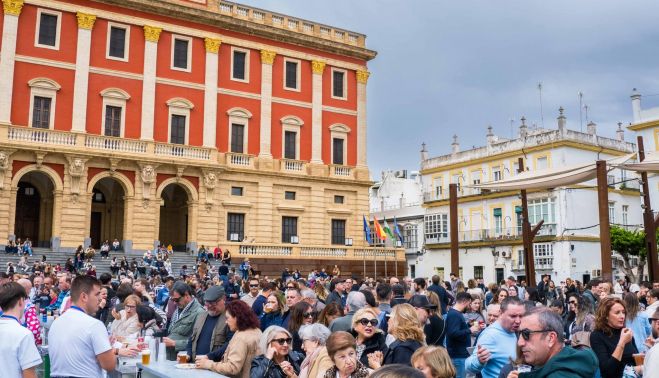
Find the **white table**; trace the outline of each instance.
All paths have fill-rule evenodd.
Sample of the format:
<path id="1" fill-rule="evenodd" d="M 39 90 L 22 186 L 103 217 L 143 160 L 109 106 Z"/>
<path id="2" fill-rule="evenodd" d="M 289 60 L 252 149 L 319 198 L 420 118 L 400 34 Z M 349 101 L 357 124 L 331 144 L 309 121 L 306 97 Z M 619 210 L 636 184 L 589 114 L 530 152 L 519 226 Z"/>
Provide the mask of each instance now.
<path id="1" fill-rule="evenodd" d="M 142 372 L 142 378 L 175 378 L 179 377 L 194 378 L 229 378 L 225 376 L 208 370 L 198 369 L 179 369 L 175 368 L 176 362 L 174 361 L 163 361 L 159 362 L 152 362 L 148 365 L 144 365 L 140 362 L 136 365 Z"/>

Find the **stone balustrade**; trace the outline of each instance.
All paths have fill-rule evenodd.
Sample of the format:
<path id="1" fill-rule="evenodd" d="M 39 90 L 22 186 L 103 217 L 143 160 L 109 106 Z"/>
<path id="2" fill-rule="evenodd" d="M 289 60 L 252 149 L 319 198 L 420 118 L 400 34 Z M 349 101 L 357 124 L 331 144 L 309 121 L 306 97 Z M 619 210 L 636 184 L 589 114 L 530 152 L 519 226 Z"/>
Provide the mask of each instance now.
<path id="1" fill-rule="evenodd" d="M 375 260 L 380 261 L 405 261 L 405 250 L 401 248 L 364 247 L 342 246 L 331 247 L 323 246 L 305 246 L 286 244 L 243 243 L 242 243 L 235 243 L 236 247 L 229 246 L 229 249 L 233 251 L 237 249 L 237 253 L 231 252 L 235 258 L 244 258 L 252 256 L 275 256 L 286 259 L 291 258 L 313 259 L 316 258 L 339 258 L 349 260 L 361 260 L 365 259 L 371 261 Z"/>

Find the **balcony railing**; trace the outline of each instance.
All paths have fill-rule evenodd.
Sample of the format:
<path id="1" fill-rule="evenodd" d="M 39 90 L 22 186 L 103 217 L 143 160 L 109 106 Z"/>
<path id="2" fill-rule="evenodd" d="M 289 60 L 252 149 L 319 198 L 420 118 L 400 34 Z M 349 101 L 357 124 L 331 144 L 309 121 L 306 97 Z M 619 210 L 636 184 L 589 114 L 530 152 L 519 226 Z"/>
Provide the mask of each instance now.
<path id="1" fill-rule="evenodd" d="M 367 247 L 339 246 L 305 246 L 286 244 L 243 243 L 236 243 L 238 251 L 238 256 L 233 257 L 248 257 L 252 256 L 259 257 L 274 257 L 286 259 L 293 258 L 317 258 L 335 258 L 349 260 L 361 260 L 366 259 L 370 261 L 376 260 L 379 261 L 405 261 L 405 250 L 401 248 Z"/>
<path id="2" fill-rule="evenodd" d="M 253 156 L 247 154 L 235 153 L 227 153 L 227 165 L 238 167 L 249 168 L 253 168 L 254 162 Z"/>
<path id="3" fill-rule="evenodd" d="M 331 174 L 336 177 L 343 177 L 347 178 L 352 176 L 351 175 L 352 171 L 350 167 L 341 165 L 332 165 L 331 168 Z"/>
<path id="4" fill-rule="evenodd" d="M 130 153 L 146 153 L 147 149 L 147 142 L 136 140 L 111 137 L 92 135 L 86 135 L 85 140 L 85 147 L 95 149 L 105 150 Z"/>
<path id="5" fill-rule="evenodd" d="M 300 173 L 304 173 L 305 171 L 305 164 L 303 161 L 286 159 L 282 159 L 281 162 L 281 170 L 284 172 Z"/>
<path id="6" fill-rule="evenodd" d="M 20 141 L 33 143 L 37 145 L 40 144 L 67 146 L 76 146 L 76 135 L 68 132 L 63 132 L 46 129 L 19 127 L 8 127 L 8 139 L 11 141 Z"/>
<path id="7" fill-rule="evenodd" d="M 207 148 L 190 146 L 184 145 L 173 144 L 155 143 L 155 154 L 158 155 L 180 157 L 191 159 L 210 160 L 211 156 L 211 149 Z"/>

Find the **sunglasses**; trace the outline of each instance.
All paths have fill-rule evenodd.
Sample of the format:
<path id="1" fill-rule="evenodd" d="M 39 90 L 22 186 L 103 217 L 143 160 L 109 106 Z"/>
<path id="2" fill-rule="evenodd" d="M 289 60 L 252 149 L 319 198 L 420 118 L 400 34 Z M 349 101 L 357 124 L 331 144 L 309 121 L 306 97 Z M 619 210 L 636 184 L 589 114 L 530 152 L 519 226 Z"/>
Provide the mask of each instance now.
<path id="1" fill-rule="evenodd" d="M 648 321 L 649 319 L 649 323 L 651 323 L 651 324 L 656 321 L 659 321 L 659 318 L 649 318 Z"/>
<path id="2" fill-rule="evenodd" d="M 276 342 L 280 345 L 282 346 L 286 344 L 289 344 L 289 346 L 292 342 L 292 338 L 288 337 L 289 338 L 284 338 L 274 339 L 270 342 Z"/>
<path id="3" fill-rule="evenodd" d="M 306 318 L 313 318 L 314 314 L 313 312 L 306 312 L 308 313 L 304 313 L 303 316 Z"/>
<path id="4" fill-rule="evenodd" d="M 358 323 L 362 325 L 362 326 L 366 326 L 370 325 L 374 327 L 378 325 L 378 320 L 376 319 L 369 319 L 363 318 L 359 320 L 358 319 Z"/>
<path id="5" fill-rule="evenodd" d="M 570 301 L 567 303 L 576 305 L 579 303 L 576 301 Z"/>
<path id="6" fill-rule="evenodd" d="M 249 285 L 249 287 L 255 288 L 259 287 L 258 283 L 257 285 Z"/>
<path id="7" fill-rule="evenodd" d="M 526 341 L 528 341 L 529 340 L 531 335 L 537 333 L 541 333 L 552 332 L 552 330 L 546 330 L 548 329 L 542 330 L 535 330 L 523 329 L 519 331 L 520 336 Z"/>

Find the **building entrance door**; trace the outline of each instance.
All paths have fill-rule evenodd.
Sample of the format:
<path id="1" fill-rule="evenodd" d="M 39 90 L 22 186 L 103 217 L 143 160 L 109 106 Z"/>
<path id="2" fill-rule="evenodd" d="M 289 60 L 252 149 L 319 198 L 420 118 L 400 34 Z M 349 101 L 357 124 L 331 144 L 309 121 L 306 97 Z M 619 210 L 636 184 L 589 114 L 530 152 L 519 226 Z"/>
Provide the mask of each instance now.
<path id="1" fill-rule="evenodd" d="M 96 249 L 99 249 L 101 244 L 102 214 L 101 212 L 91 212 L 90 232 L 91 246 Z"/>
<path id="2" fill-rule="evenodd" d="M 41 199 L 39 191 L 32 185 L 26 182 L 20 182 L 17 194 L 16 209 L 15 236 L 23 240 L 30 237 L 33 241 L 38 240 L 40 207 Z"/>

